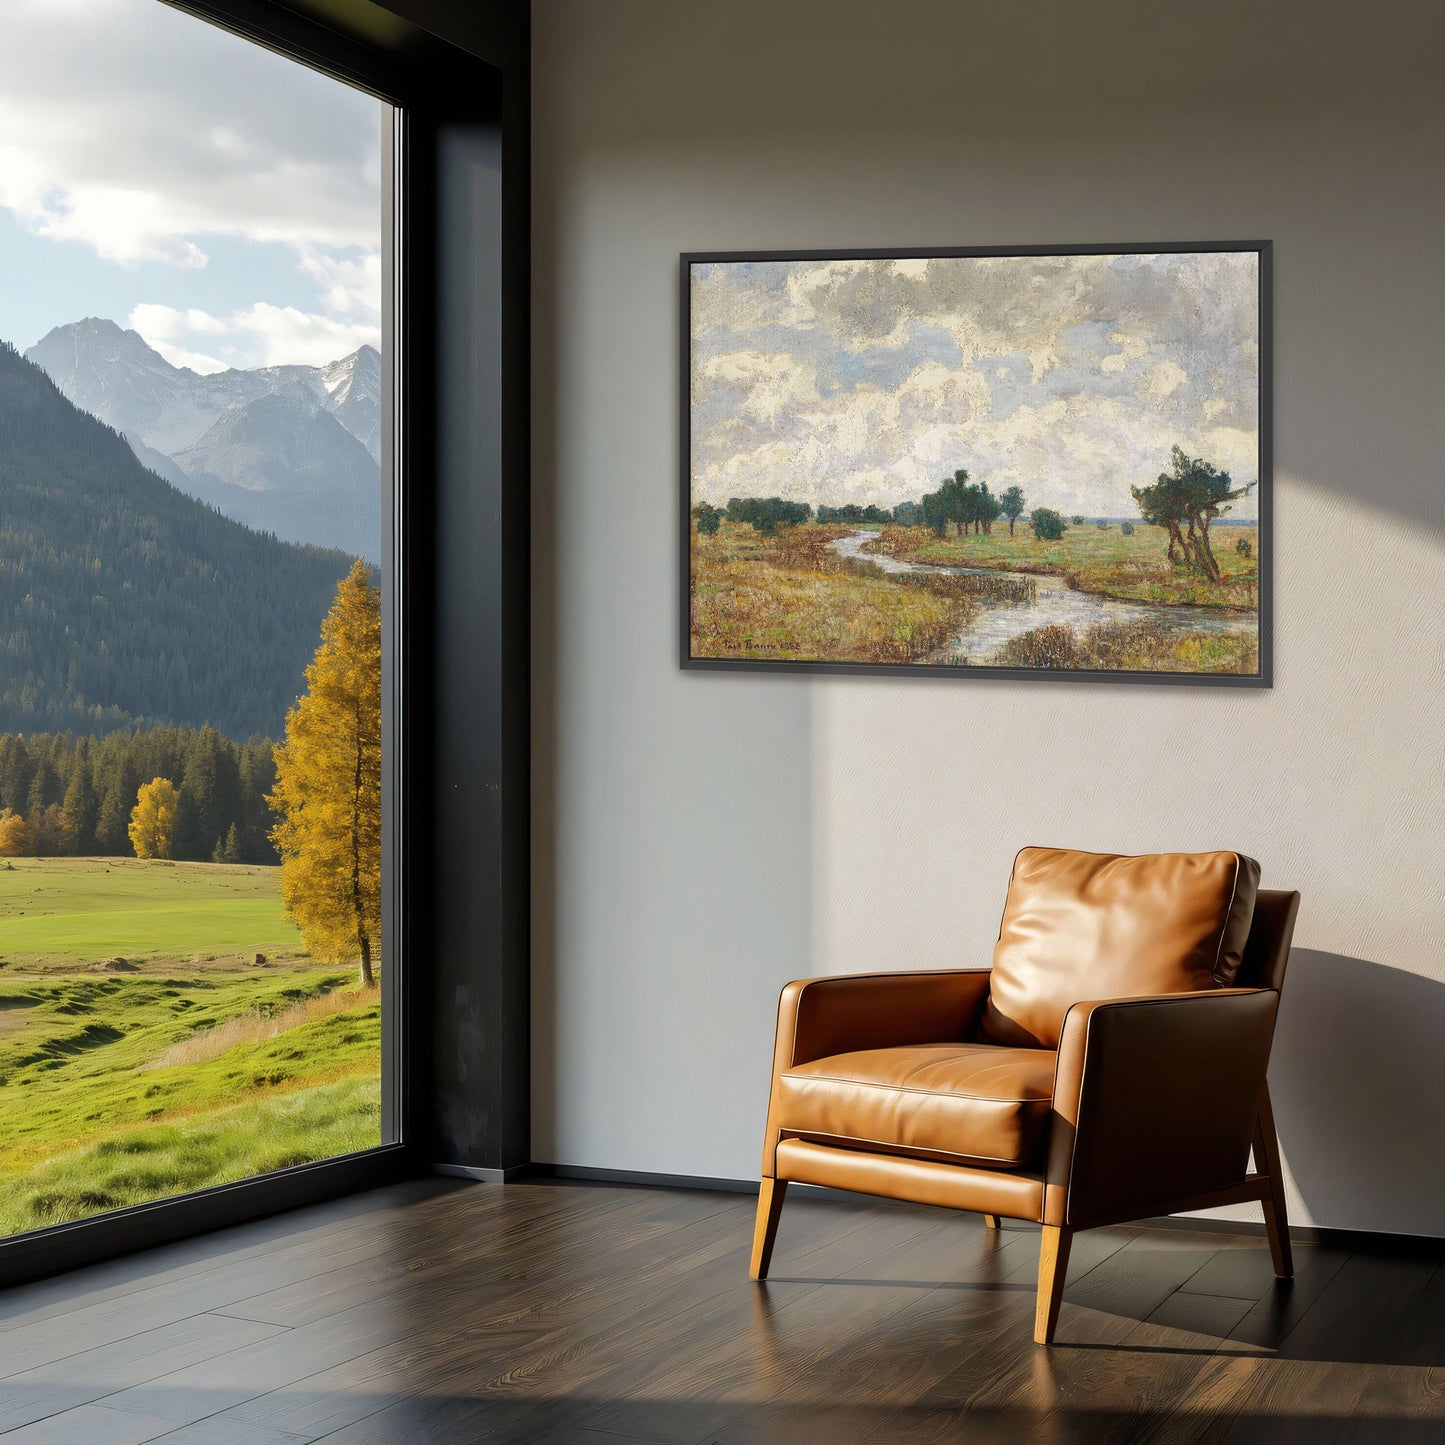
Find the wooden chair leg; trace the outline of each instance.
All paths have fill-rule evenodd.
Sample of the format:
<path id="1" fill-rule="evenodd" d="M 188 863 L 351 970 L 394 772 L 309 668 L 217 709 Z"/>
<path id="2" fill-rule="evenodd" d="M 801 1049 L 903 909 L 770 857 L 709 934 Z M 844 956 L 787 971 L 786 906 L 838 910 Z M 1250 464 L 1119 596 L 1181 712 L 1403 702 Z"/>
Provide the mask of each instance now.
<path id="1" fill-rule="evenodd" d="M 1267 1085 L 1261 1099 L 1254 1138 L 1255 1168 L 1269 1176 L 1268 1191 L 1262 1201 L 1263 1211 L 1275 1274 L 1282 1279 L 1293 1278 L 1292 1250 L 1289 1235 L 1284 1186 L 1277 1137 Z"/>
<path id="2" fill-rule="evenodd" d="M 1064 1226 L 1043 1225 L 1034 1331 L 1034 1343 L 1046 1346 L 1052 1342 L 1061 1304 L 1073 1232 Z"/>
<path id="3" fill-rule="evenodd" d="M 993 1230 L 997 1230 L 1001 1228 L 999 1215 L 986 1213 L 983 1216 L 986 1228 Z"/>
<path id="4" fill-rule="evenodd" d="M 766 1279 L 788 1182 L 766 1177 L 761 1179 L 749 1275 L 756 1280 Z"/>

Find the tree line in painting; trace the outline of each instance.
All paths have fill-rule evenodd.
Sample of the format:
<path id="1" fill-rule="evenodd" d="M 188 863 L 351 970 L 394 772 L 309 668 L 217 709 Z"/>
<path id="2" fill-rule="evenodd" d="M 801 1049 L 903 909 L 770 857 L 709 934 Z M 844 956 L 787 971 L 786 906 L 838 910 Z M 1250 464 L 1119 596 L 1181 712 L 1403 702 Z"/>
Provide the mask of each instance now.
<path id="1" fill-rule="evenodd" d="M 751 526 L 765 536 L 812 520 L 820 524 L 890 524 L 928 528 L 936 538 L 945 538 L 951 525 L 957 536 L 992 535 L 994 524 L 1005 518 L 1010 538 L 1029 504 L 1022 488 L 1015 485 L 995 495 L 986 482 L 974 482 L 962 467 L 919 499 L 902 502 L 890 510 L 871 505 L 813 506 L 779 497 L 731 498 L 724 509 L 705 502 L 693 508 L 692 515 L 699 535 L 715 537 L 724 521 Z M 1182 563 L 1209 581 L 1219 583 L 1222 574 L 1211 543 L 1210 525 L 1256 486 L 1253 482 L 1236 487 L 1229 474 L 1201 458 L 1190 457 L 1177 444 L 1171 452 L 1171 468 L 1148 487 L 1130 487 L 1143 521 L 1165 529 L 1168 539 L 1168 561 Z M 1029 525 L 1038 541 L 1059 541 L 1070 524 L 1057 509 L 1038 505 L 1028 511 Z M 1072 524 L 1083 525 L 1085 517 L 1074 514 Z M 1125 521 L 1126 534 L 1132 534 L 1133 524 Z M 1104 529 L 1109 523 L 1102 518 L 1095 524 Z"/>

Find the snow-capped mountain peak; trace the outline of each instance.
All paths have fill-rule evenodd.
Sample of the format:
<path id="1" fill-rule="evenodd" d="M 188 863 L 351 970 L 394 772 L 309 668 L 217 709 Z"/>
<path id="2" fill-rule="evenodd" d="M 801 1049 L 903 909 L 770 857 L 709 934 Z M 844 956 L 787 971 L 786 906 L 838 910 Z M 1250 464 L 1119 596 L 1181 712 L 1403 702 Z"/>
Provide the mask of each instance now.
<path id="1" fill-rule="evenodd" d="M 381 356 L 369 345 L 324 366 L 285 365 L 202 374 L 172 365 L 137 333 L 102 318 L 88 318 L 54 329 L 26 353 L 73 403 L 123 433 L 141 461 L 177 486 L 218 506 L 226 514 L 289 540 L 337 546 L 379 560 Z"/>

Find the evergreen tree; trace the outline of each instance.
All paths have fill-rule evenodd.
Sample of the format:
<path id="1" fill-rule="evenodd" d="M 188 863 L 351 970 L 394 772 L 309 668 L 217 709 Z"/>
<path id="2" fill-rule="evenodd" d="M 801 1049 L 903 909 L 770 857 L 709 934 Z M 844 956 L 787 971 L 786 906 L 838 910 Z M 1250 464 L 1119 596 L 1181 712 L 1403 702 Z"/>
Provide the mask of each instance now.
<path id="1" fill-rule="evenodd" d="M 49 805 L 61 802 L 63 790 L 57 773 L 47 754 L 43 739 L 32 740 L 37 761 L 28 793 L 26 812 L 28 818 L 43 812 Z"/>
<path id="2" fill-rule="evenodd" d="M 139 463 L 122 436 L 69 403 L 40 369 L 0 342 L 0 696 L 0 727 L 28 734 L 68 728 L 94 735 L 156 722 L 214 723 L 235 738 L 278 728 L 311 649 L 309 643 L 350 560 L 341 553 L 288 544 L 240 525 L 164 481 Z M 0 797 L 0 806 L 29 812 L 28 778 L 19 797 Z"/>
<path id="3" fill-rule="evenodd" d="M 272 821 L 265 799 L 275 780 L 272 742 L 256 736 L 239 746 L 211 727 L 198 730 L 158 728 L 143 731 L 117 731 L 97 740 L 83 734 L 0 734 L 0 804 L 27 822 L 29 851 L 71 856 L 83 854 L 122 855 L 130 853 L 129 825 L 141 780 L 156 777 L 180 779 L 171 849 L 172 858 L 201 860 L 212 856 L 218 841 L 224 844 L 233 825 L 237 831 L 238 861 L 270 864 L 278 861 L 266 835 Z"/>
<path id="4" fill-rule="evenodd" d="M 338 588 L 336 600 L 322 626 L 320 647 L 306 673 L 308 690 L 287 713 L 285 740 L 275 751 L 276 785 L 268 800 L 279 818 L 271 834 L 281 858 L 281 889 L 286 911 L 300 929 L 313 956 L 327 959 L 358 958 L 362 986 L 374 983 L 373 958 L 379 947 L 381 914 L 381 627 L 379 591 L 371 585 L 367 566 L 358 560 Z"/>
<path id="5" fill-rule="evenodd" d="M 62 836 L 64 852 L 69 855 L 87 854 L 93 851 L 95 842 L 95 830 L 98 817 L 98 805 L 92 780 L 87 747 L 83 752 L 78 752 L 62 802 Z"/>
<path id="6" fill-rule="evenodd" d="M 238 763 L 242 804 L 240 823 L 242 861 L 269 864 L 277 862 L 278 858 L 270 834 L 273 819 L 265 797 L 274 789 L 276 777 L 275 746 L 268 738 L 252 737 L 238 750 Z"/>

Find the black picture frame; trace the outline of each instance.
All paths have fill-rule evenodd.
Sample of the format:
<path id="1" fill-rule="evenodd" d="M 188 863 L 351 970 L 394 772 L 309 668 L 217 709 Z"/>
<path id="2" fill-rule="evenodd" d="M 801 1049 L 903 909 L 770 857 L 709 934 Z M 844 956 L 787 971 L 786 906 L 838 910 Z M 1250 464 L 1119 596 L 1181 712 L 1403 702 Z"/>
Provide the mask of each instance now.
<path id="1" fill-rule="evenodd" d="M 1071 682 L 1268 689 L 1273 686 L 1273 567 L 1272 242 L 1268 240 L 1235 241 L 940 247 L 904 247 L 751 251 L 692 251 L 679 254 L 679 630 L 680 667 L 688 671 L 877 676 L 946 679 Z M 692 655 L 692 564 L 691 553 L 692 461 L 692 271 L 695 266 L 721 263 L 806 262 L 1055 256 L 1193 254 L 1250 251 L 1258 257 L 1258 567 L 1258 671 L 1252 674 L 1029 668 L 910 662 L 887 663 L 822 660 L 700 657 Z"/>

